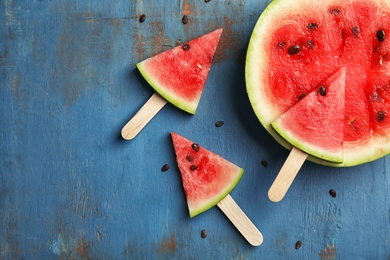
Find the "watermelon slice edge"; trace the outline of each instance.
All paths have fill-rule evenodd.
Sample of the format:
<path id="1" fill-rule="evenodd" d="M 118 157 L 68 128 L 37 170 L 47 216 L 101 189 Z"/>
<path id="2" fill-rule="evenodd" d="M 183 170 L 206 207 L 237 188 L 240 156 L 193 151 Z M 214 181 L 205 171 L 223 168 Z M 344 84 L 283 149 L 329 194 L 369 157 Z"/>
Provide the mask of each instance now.
<path id="1" fill-rule="evenodd" d="M 171 136 L 175 152 L 177 164 L 180 171 L 182 182 L 190 216 L 192 218 L 214 206 L 231 192 L 236 186 L 242 177 L 244 169 L 236 165 L 231 162 L 184 137 L 172 131 Z M 194 144 L 197 145 L 197 149 L 192 148 Z"/>
<path id="2" fill-rule="evenodd" d="M 173 105 L 191 114 L 195 114 L 210 70 L 212 65 L 213 59 L 218 46 L 223 29 L 220 28 L 206 34 L 153 56 L 138 63 L 136 65 L 141 74 L 153 89 Z"/>
<path id="3" fill-rule="evenodd" d="M 290 150 L 292 146 L 270 124 L 296 103 L 301 95 L 311 91 L 332 74 L 342 67 L 346 69 L 344 140 L 343 141 L 343 163 L 321 159 L 315 151 L 310 153 L 307 160 L 329 166 L 354 166 L 381 158 L 390 153 L 390 39 L 390 2 L 385 0 L 326 0 L 322 1 L 310 0 L 274 0 L 266 8 L 259 18 L 254 28 L 248 45 L 245 68 L 245 78 L 248 96 L 255 114 L 263 126 L 279 144 Z M 377 35 L 386 35 L 383 40 Z"/>
<path id="4" fill-rule="evenodd" d="M 343 163 L 343 136 L 345 101 L 345 68 L 342 68 L 324 82 L 316 89 L 304 96 L 301 100 L 271 123 L 274 130 L 290 143 L 296 147 L 307 153 L 328 161 Z"/>

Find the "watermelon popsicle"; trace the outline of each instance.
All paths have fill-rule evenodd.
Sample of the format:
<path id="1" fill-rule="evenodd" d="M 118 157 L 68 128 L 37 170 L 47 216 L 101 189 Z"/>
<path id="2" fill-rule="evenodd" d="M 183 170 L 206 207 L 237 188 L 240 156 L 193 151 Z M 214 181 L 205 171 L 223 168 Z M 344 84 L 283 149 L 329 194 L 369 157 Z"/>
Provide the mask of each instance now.
<path id="1" fill-rule="evenodd" d="M 314 0 L 276 0 L 271 2 L 260 16 L 253 30 L 248 46 L 246 59 L 245 76 L 248 95 L 254 111 L 260 122 L 276 141 L 294 154 L 298 151 L 303 151 L 308 156 L 299 156 L 301 164 L 306 160 L 324 165 L 335 167 L 354 166 L 376 160 L 390 154 L 390 43 L 388 35 L 390 34 L 390 2 L 386 0 L 351 1 L 333 0 L 318 1 Z M 342 142 L 342 161 L 338 152 L 338 158 L 322 158 L 321 150 L 328 145 L 328 140 L 323 137 L 317 144 L 318 149 L 309 149 L 312 137 L 302 129 L 299 143 L 293 143 L 288 135 L 290 129 L 294 129 L 294 125 L 274 122 L 313 91 L 319 91 L 321 84 L 344 67 L 345 69 L 345 86 L 344 115 L 343 125 L 329 124 L 323 127 L 334 133 L 343 133 Z M 289 166 L 299 169 L 296 162 Z M 331 113 L 323 109 L 322 113 Z"/>
<path id="2" fill-rule="evenodd" d="M 121 134 L 124 139 L 129 140 L 134 138 L 147 124 L 164 106 L 168 102 L 185 111 L 191 114 L 195 114 L 197 108 L 216 52 L 223 29 L 220 28 L 216 30 L 156 55 L 138 63 L 136 65 L 141 74 L 149 84 L 156 92 L 151 97 L 130 120 L 122 129 Z"/>
<path id="3" fill-rule="evenodd" d="M 278 134 L 292 145 L 294 145 L 286 161 L 269 190 L 268 195 L 271 201 L 278 202 L 283 198 L 296 176 L 296 175 L 309 154 L 313 154 L 319 158 L 328 161 L 339 163 L 343 163 L 343 144 L 344 134 L 343 130 L 345 113 L 345 77 L 346 73 L 345 68 L 341 69 L 324 82 L 318 86 L 318 88 L 309 93 L 288 110 L 270 124 Z"/>
<path id="4" fill-rule="evenodd" d="M 171 135 L 176 156 L 176 160 L 179 168 L 190 216 L 191 218 L 211 208 L 216 205 L 220 208 L 251 245 L 258 246 L 263 243 L 263 237 L 261 233 L 240 208 L 229 194 L 238 183 L 244 173 L 243 169 L 212 152 L 182 136 L 172 132 Z"/>

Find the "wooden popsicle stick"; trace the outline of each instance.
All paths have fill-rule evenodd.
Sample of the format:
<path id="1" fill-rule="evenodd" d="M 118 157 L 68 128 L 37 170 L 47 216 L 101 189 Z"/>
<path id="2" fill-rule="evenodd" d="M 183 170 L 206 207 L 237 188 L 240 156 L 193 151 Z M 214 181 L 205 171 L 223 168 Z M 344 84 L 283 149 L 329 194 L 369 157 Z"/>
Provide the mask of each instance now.
<path id="1" fill-rule="evenodd" d="M 302 166 L 308 155 L 308 154 L 294 147 L 293 147 L 289 155 L 273 183 L 268 192 L 268 196 L 271 201 L 276 202 L 281 201 L 287 192 L 298 172 Z"/>
<path id="2" fill-rule="evenodd" d="M 257 246 L 261 245 L 263 241 L 263 237 L 261 233 L 241 209 L 229 194 L 217 204 L 218 206 L 240 232 L 252 246 Z"/>
<path id="3" fill-rule="evenodd" d="M 129 140 L 134 138 L 146 125 L 161 109 L 167 102 L 166 100 L 157 93 L 154 93 L 149 99 L 139 110 L 122 129 L 121 134 L 124 139 Z"/>

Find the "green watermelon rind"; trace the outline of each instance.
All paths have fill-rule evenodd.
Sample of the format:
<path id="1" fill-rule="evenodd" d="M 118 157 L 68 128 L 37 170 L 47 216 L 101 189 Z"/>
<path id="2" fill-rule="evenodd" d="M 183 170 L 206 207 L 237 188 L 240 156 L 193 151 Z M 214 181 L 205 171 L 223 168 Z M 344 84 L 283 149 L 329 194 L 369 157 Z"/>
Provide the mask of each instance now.
<path id="1" fill-rule="evenodd" d="M 288 150 L 292 149 L 293 145 L 288 142 L 274 130 L 271 124 L 279 115 L 272 109 L 268 109 L 267 113 L 263 113 L 264 107 L 268 107 L 272 108 L 272 104 L 264 97 L 259 86 L 261 79 L 265 79 L 265 73 L 267 66 L 267 53 L 262 49 L 257 47 L 266 45 L 260 32 L 265 31 L 269 24 L 272 24 L 272 19 L 268 19 L 268 17 L 278 10 L 285 7 L 288 12 L 288 6 L 280 4 L 280 0 L 273 0 L 265 9 L 260 16 L 254 27 L 248 45 L 245 66 L 245 78 L 248 97 L 256 116 L 264 127 L 277 142 Z M 332 164 L 332 163 L 313 156 L 309 155 L 307 160 L 322 164 Z M 341 164 L 334 164 L 335 166 L 339 166 Z"/>
<path id="2" fill-rule="evenodd" d="M 272 109 L 268 110 L 266 114 L 262 112 L 264 106 L 269 107 L 273 106 L 264 98 L 259 87 L 259 83 L 261 78 L 265 79 L 265 75 L 261 75 L 266 71 L 267 63 L 267 54 L 263 49 L 256 47 L 265 45 L 262 35 L 259 33 L 266 29 L 262 27 L 268 27 L 268 24 L 272 24 L 272 19 L 267 19 L 267 17 L 280 7 L 279 0 L 273 0 L 264 10 L 256 23 L 249 41 L 247 51 L 245 66 L 245 77 L 247 93 L 251 104 L 255 114 L 263 126 L 279 144 L 290 150 L 292 149 L 292 145 L 284 139 L 271 127 L 271 123 L 277 118 L 278 114 L 274 114 Z M 265 69 L 258 69 L 263 67 Z"/>
<path id="3" fill-rule="evenodd" d="M 265 9 L 260 16 L 254 27 L 248 45 L 245 66 L 245 75 L 246 87 L 249 100 L 256 115 L 262 125 L 277 142 L 289 151 L 294 147 L 274 130 L 271 124 L 279 115 L 273 108 L 271 103 L 265 98 L 262 92 L 265 90 L 259 87 L 260 83 L 264 85 L 265 73 L 267 70 L 267 54 L 264 49 L 257 46 L 265 46 L 265 35 L 280 13 L 287 13 L 298 9 L 296 1 L 291 1 L 273 0 Z M 361 145 L 359 150 L 352 146 L 345 144 L 343 150 L 343 163 L 331 162 L 312 155 L 308 156 L 307 160 L 318 164 L 336 167 L 346 167 L 358 165 L 376 160 L 390 154 L 390 138 L 379 137 L 377 138 L 372 138 Z M 384 1 L 374 1 L 381 5 L 385 5 Z M 390 3 L 387 3 L 386 8 L 390 8 Z"/>
<path id="4" fill-rule="evenodd" d="M 194 180 L 191 174 L 188 176 L 187 165 L 188 162 L 184 158 L 187 154 L 186 148 L 188 144 L 191 150 L 192 141 L 174 132 L 171 132 L 171 136 L 173 143 L 177 163 L 182 180 L 190 217 L 192 218 L 209 209 L 216 205 L 228 195 L 237 185 L 244 173 L 244 169 L 202 146 L 198 156 L 207 156 L 206 164 L 214 170 L 215 170 L 214 166 L 218 166 L 217 168 L 220 170 L 213 181 L 208 183 L 198 182 L 196 183 L 204 187 L 203 185 L 212 185 L 210 189 L 205 189 L 208 198 L 199 195 L 195 196 L 186 193 L 194 191 L 193 181 L 187 182 L 184 180 Z"/>
<path id="5" fill-rule="evenodd" d="M 326 161 L 343 163 L 343 156 L 338 154 L 330 153 L 328 151 L 324 150 L 319 150 L 318 146 L 316 146 L 308 144 L 302 145 L 302 141 L 301 143 L 300 140 L 297 140 L 295 134 L 287 130 L 286 129 L 280 121 L 276 120 L 271 125 L 281 136 L 283 138 L 292 145 L 305 152 L 309 154 L 316 154 L 317 157 L 322 159 Z"/>
<path id="6" fill-rule="evenodd" d="M 212 64 L 223 30 L 223 28 L 218 28 L 218 29 L 198 37 L 187 42 L 187 44 L 193 45 L 187 53 L 192 53 L 191 56 L 185 58 L 178 56 L 176 57 L 180 59 L 177 64 L 173 63 L 173 66 L 178 65 L 182 67 L 177 69 L 173 72 L 165 72 L 176 80 L 179 80 L 182 86 L 187 86 L 188 82 L 183 81 L 175 74 L 183 74 L 183 69 L 190 69 L 192 74 L 196 74 L 202 81 L 202 85 L 196 86 L 196 89 L 192 89 L 192 94 L 190 98 L 176 86 L 173 88 L 161 78 L 161 66 L 170 68 L 170 64 L 162 64 L 162 61 L 167 57 L 178 54 L 178 50 L 182 50 L 184 44 L 179 45 L 171 49 L 144 60 L 136 64 L 137 67 L 141 74 L 153 89 L 165 99 L 178 108 L 193 115 L 195 114 L 201 98 Z M 185 60 L 187 59 L 191 59 L 195 57 L 200 60 L 196 68 L 188 67 L 187 63 L 191 64 L 192 60 Z M 153 64 L 157 61 L 158 65 Z M 188 83 L 191 87 L 191 82 Z"/>
<path id="7" fill-rule="evenodd" d="M 200 96 L 195 99 L 191 102 L 181 99 L 179 96 L 175 95 L 171 92 L 166 91 L 162 83 L 158 81 L 159 80 L 154 77 L 153 77 L 149 71 L 147 66 L 145 66 L 145 65 L 149 59 L 147 59 L 143 61 L 136 64 L 137 69 L 139 70 L 141 74 L 154 90 L 158 93 L 164 98 L 172 104 L 177 107 L 191 114 L 195 114 L 200 98 Z"/>
<path id="8" fill-rule="evenodd" d="M 338 131 L 337 134 L 329 132 L 324 133 L 318 128 L 327 129 L 327 124 L 337 125 L 343 127 L 343 120 L 345 108 L 345 78 L 346 72 L 345 68 L 342 68 L 327 79 L 323 84 L 327 85 L 328 90 L 326 96 L 334 103 L 328 103 L 329 101 L 319 101 L 324 98 L 318 93 L 318 89 L 316 89 L 311 92 L 307 93 L 305 97 L 271 123 L 272 128 L 292 145 L 309 154 L 316 154 L 317 157 L 327 161 L 340 163 L 343 162 L 343 156 L 342 143 L 343 133 Z M 293 115 L 297 116 L 305 122 L 304 120 L 310 118 L 305 125 L 307 130 L 312 129 L 316 129 L 314 133 L 320 133 L 319 136 L 313 136 L 313 138 L 321 138 L 332 145 L 331 151 L 328 147 L 322 147 L 317 145 L 313 145 L 307 138 L 311 135 L 307 131 L 302 138 L 296 131 L 291 128 L 290 123 L 294 121 Z M 311 119 L 315 117 L 316 112 L 325 115 L 321 111 L 326 108 L 323 107 L 327 105 L 326 109 L 330 109 L 330 114 L 335 114 L 330 117 L 321 118 L 321 121 Z M 313 111 L 312 114 L 303 116 L 296 112 L 303 110 L 308 111 Z M 322 104 L 322 102 L 326 102 L 328 104 Z M 298 125 L 296 123 L 292 125 Z"/>
<path id="9" fill-rule="evenodd" d="M 228 195 L 237 185 L 243 176 L 244 170 L 243 168 L 239 168 L 239 170 L 234 174 L 236 174 L 236 178 L 232 181 L 230 186 L 226 186 L 228 187 L 222 192 L 216 196 L 215 196 L 211 199 L 207 201 L 200 207 L 189 209 L 190 218 L 192 218 L 208 210 L 216 205 Z"/>

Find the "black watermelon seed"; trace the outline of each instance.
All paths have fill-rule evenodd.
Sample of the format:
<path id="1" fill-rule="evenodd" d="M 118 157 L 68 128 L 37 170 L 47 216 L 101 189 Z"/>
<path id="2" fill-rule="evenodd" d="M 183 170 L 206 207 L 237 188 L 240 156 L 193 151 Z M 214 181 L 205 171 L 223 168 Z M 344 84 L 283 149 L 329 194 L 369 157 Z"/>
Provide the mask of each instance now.
<path id="1" fill-rule="evenodd" d="M 325 96 L 327 91 L 326 90 L 325 86 L 320 86 L 319 91 L 321 96 Z"/>
<path id="2" fill-rule="evenodd" d="M 379 42 L 383 42 L 385 39 L 385 31 L 383 30 L 378 30 L 376 34 L 376 37 Z"/>
<path id="3" fill-rule="evenodd" d="M 201 236 L 202 238 L 206 238 L 207 236 L 207 234 L 205 230 L 201 230 Z"/>
<path id="4" fill-rule="evenodd" d="M 337 195 L 335 190 L 333 189 L 332 188 L 329 192 L 329 193 L 334 199 L 336 196 Z"/>
<path id="5" fill-rule="evenodd" d="M 360 33 L 360 28 L 358 26 L 354 26 L 352 29 L 352 33 L 354 36 L 358 36 Z"/>
<path id="6" fill-rule="evenodd" d="M 162 172 L 164 172 L 168 170 L 169 170 L 170 167 L 169 164 L 165 164 L 161 169 Z"/>
<path id="7" fill-rule="evenodd" d="M 187 24 L 189 21 L 189 17 L 186 15 L 185 14 L 182 18 L 182 22 L 183 24 Z"/>
<path id="8" fill-rule="evenodd" d="M 207 3 L 211 1 L 212 0 L 204 0 L 205 3 Z"/>
<path id="9" fill-rule="evenodd" d="M 297 250 L 302 246 L 302 242 L 301 241 L 297 241 L 295 245 L 295 249 Z"/>
<path id="10" fill-rule="evenodd" d="M 182 47 L 183 50 L 189 50 L 190 49 L 190 45 L 187 43 L 185 44 L 183 44 Z"/>
<path id="11" fill-rule="evenodd" d="M 307 95 L 305 93 L 301 94 L 298 98 L 298 100 L 304 99 L 303 98 Z"/>
<path id="12" fill-rule="evenodd" d="M 318 24 L 314 22 L 310 23 L 309 23 L 307 27 L 309 30 L 313 30 L 318 28 Z"/>
<path id="13" fill-rule="evenodd" d="M 216 127 L 222 127 L 224 124 L 224 122 L 222 121 L 217 121 L 215 124 Z"/>
<path id="14" fill-rule="evenodd" d="M 288 52 L 290 55 L 294 55 L 298 53 L 300 50 L 300 46 L 298 45 L 292 45 L 294 46 L 290 46 L 288 50 Z"/>
<path id="15" fill-rule="evenodd" d="M 189 155 L 187 156 L 186 157 L 187 161 L 192 162 L 194 159 L 194 157 L 190 155 Z"/>
<path id="16" fill-rule="evenodd" d="M 376 116 L 376 120 L 379 122 L 381 122 L 385 119 L 385 115 L 386 116 L 384 111 L 378 111 Z"/>
<path id="17" fill-rule="evenodd" d="M 262 160 L 261 163 L 263 166 L 263 167 L 267 168 L 268 166 L 268 162 L 264 160 Z"/>
<path id="18" fill-rule="evenodd" d="M 146 19 L 146 15 L 144 14 L 142 14 L 139 19 L 139 23 L 140 21 L 141 23 L 145 21 Z"/>
<path id="19" fill-rule="evenodd" d="M 199 145 L 197 143 L 193 143 L 192 145 L 192 149 L 197 152 L 199 151 Z"/>
<path id="20" fill-rule="evenodd" d="M 191 164 L 190 169 L 194 171 L 195 170 L 199 167 L 196 165 L 192 165 Z"/>
<path id="21" fill-rule="evenodd" d="M 336 7 L 333 7 L 329 9 L 329 13 L 334 16 L 337 16 L 341 14 L 341 10 L 340 9 Z"/>

